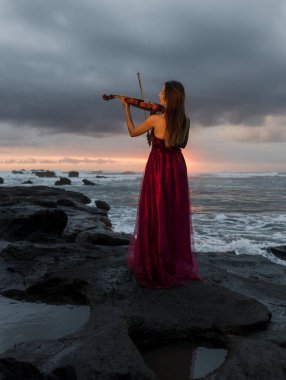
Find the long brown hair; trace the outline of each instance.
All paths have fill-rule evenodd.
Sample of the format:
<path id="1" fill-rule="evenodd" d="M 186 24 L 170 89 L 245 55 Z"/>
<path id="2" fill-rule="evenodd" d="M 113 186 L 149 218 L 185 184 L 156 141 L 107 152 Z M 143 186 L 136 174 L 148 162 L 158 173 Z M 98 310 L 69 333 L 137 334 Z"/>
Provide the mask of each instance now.
<path id="1" fill-rule="evenodd" d="M 166 126 L 165 147 L 185 147 L 188 138 L 189 124 L 189 120 L 186 115 L 185 110 L 185 91 L 183 85 L 179 82 L 174 80 L 165 82 L 165 97 L 166 107 L 165 114 L 166 122 Z"/>

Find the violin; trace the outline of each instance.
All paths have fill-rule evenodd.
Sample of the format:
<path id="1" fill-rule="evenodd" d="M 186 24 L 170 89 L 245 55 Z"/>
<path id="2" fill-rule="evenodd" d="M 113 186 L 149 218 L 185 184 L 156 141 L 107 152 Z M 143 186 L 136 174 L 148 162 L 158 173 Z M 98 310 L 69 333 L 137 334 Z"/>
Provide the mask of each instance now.
<path id="1" fill-rule="evenodd" d="M 147 118 L 146 111 L 149 111 L 151 115 L 157 113 L 155 112 L 159 112 L 164 113 L 165 109 L 165 107 L 161 105 L 156 103 L 146 102 L 142 99 L 133 98 L 121 95 L 108 95 L 104 94 L 101 99 L 108 101 L 115 98 L 120 98 L 124 97 L 126 103 L 133 106 L 141 109 L 144 110 L 145 115 L 145 119 Z M 150 147 L 151 144 L 152 138 L 151 132 L 149 129 L 147 132 L 147 141 Z M 140 75 L 140 73 L 137 73 L 138 78 L 140 87 L 141 94 L 142 98 L 144 98 L 141 80 Z"/>
<path id="2" fill-rule="evenodd" d="M 143 110 L 148 111 L 152 114 L 156 113 L 157 112 L 163 113 L 165 111 L 165 107 L 159 104 L 150 102 L 146 102 L 142 99 L 127 97 L 120 95 L 108 95 L 104 94 L 101 99 L 108 101 L 112 99 L 125 97 L 124 98 L 126 103 L 135 107 Z"/>

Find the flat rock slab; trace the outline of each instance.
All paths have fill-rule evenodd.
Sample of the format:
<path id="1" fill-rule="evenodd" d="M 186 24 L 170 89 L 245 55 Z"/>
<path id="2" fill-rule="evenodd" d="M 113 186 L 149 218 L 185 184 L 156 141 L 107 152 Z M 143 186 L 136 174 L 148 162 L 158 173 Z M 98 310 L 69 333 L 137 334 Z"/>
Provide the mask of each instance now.
<path id="1" fill-rule="evenodd" d="M 147 367 L 137 346 L 143 343 L 161 343 L 172 338 L 182 339 L 213 335 L 225 339 L 230 334 L 242 334 L 266 327 L 270 319 L 269 309 L 254 299 L 236 293 L 217 285 L 202 281 L 194 281 L 189 286 L 166 289 L 145 289 L 139 287 L 126 267 L 126 247 L 110 247 L 94 246 L 92 251 L 85 250 L 81 259 L 68 262 L 54 263 L 49 272 L 26 290 L 27 294 L 33 295 L 34 299 L 45 300 L 48 292 L 50 303 L 54 293 L 54 300 L 58 302 L 58 295 L 67 296 L 66 286 L 69 281 L 86 282 L 84 287 L 78 287 L 86 296 L 87 301 L 91 306 L 91 313 L 89 321 L 80 331 L 67 337 L 53 341 L 39 341 L 19 344 L 4 353 L 1 358 L 13 357 L 20 362 L 30 363 L 44 376 L 50 376 L 61 369 L 64 373 L 70 371 L 80 380 L 125 378 L 136 379 L 156 379 L 154 373 Z M 70 298 L 74 291 L 70 288 Z"/>

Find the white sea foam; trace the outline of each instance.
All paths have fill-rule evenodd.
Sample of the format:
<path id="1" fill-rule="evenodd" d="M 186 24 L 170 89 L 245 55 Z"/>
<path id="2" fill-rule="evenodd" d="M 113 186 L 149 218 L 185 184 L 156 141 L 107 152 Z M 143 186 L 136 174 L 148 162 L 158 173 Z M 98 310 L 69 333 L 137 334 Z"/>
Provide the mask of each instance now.
<path id="1" fill-rule="evenodd" d="M 263 176 L 268 176 L 266 177 L 272 176 L 270 177 L 279 175 L 279 173 L 277 172 L 237 172 L 216 172 L 218 173 L 213 173 L 214 176 L 219 177 L 235 177 L 240 178 L 240 177 L 244 178 L 244 177 Z"/>
<path id="2" fill-rule="evenodd" d="M 227 217 L 224 213 L 221 213 L 217 214 L 214 218 L 214 220 L 218 221 L 222 221 L 228 218 Z"/>

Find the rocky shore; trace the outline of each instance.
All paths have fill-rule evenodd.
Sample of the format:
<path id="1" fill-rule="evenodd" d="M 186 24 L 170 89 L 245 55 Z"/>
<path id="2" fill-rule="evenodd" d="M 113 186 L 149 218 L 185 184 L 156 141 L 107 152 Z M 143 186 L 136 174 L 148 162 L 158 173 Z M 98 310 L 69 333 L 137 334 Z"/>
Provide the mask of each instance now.
<path id="1" fill-rule="evenodd" d="M 0 186 L 0 294 L 7 297 L 34 302 L 41 301 L 53 304 L 67 304 L 90 305 L 90 320 L 77 332 L 56 340 L 36 340 L 15 345 L 0 355 L 0 380 L 95 380 L 156 380 L 156 375 L 145 363 L 140 351 L 140 347 L 190 339 L 196 341 L 203 339 L 219 344 L 228 350 L 227 358 L 223 365 L 203 379 L 229 379 L 282 380 L 286 378 L 286 266 L 275 264 L 261 256 L 236 255 L 232 252 L 224 253 L 210 252 L 197 254 L 201 274 L 206 281 L 194 281 L 189 286 L 166 289 L 146 289 L 139 287 L 126 266 L 127 248 L 131 235 L 114 232 L 108 216 L 109 205 L 99 199 L 91 208 L 90 199 L 81 193 L 43 186 L 23 187 L 8 187 Z M 273 252 L 286 261 L 286 247 L 277 247 Z"/>

